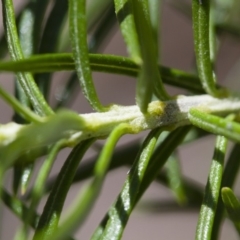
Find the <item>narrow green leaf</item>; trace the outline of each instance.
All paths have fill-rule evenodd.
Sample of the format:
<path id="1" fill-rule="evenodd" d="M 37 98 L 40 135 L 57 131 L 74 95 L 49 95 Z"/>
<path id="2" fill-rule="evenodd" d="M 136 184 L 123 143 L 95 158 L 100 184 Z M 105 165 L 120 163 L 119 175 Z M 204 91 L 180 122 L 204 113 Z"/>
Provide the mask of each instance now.
<path id="1" fill-rule="evenodd" d="M 232 188 L 237 177 L 239 171 L 240 165 L 239 157 L 240 155 L 240 145 L 236 143 L 231 152 L 228 160 L 225 167 L 223 175 L 222 183 L 221 187 L 227 187 Z M 223 202 L 221 198 L 219 198 L 219 200 L 215 217 L 212 234 L 212 240 L 216 240 L 218 239 L 219 229 L 220 229 L 224 213 L 224 206 Z"/>
<path id="2" fill-rule="evenodd" d="M 21 48 L 22 46 L 23 55 L 28 57 L 36 52 L 36 48 L 39 42 L 40 31 L 35 30 L 41 28 L 42 21 L 45 10 L 46 10 L 47 2 L 46 0 L 41 1 L 39 0 L 30 0 L 27 5 L 22 11 L 18 20 L 19 37 Z M 20 187 L 20 193 L 21 195 L 25 194 L 29 184 L 34 166 L 34 163 L 24 163 L 20 164 L 15 164 L 13 171 L 14 171 L 13 178 L 13 191 L 16 195 Z M 30 102 L 28 98 L 20 84 L 20 82 L 15 80 L 15 96 L 20 102 L 22 106 L 27 108 L 31 108 Z M 13 118 L 12 118 L 14 122 L 23 124 L 27 122 L 21 115 L 15 111 Z"/>
<path id="3" fill-rule="evenodd" d="M 240 202 L 233 192 L 230 188 L 224 187 L 221 191 L 222 199 L 225 207 L 227 211 L 228 215 L 232 221 L 239 235 L 240 235 Z"/>
<path id="4" fill-rule="evenodd" d="M 58 153 L 63 146 L 64 146 L 65 142 L 64 140 L 60 140 L 58 143 L 54 144 L 50 150 L 49 154 L 47 158 L 44 162 L 42 167 L 41 167 L 37 177 L 34 184 L 31 196 L 31 201 L 28 212 L 25 216 L 24 220 L 24 224 L 17 234 L 19 237 L 20 235 L 23 240 L 27 239 L 28 229 L 29 223 L 32 218 L 34 211 L 37 207 L 40 200 L 44 192 L 45 188 L 45 184 L 55 159 Z"/>
<path id="5" fill-rule="evenodd" d="M 22 106 L 23 107 L 27 108 L 27 109 L 31 108 L 31 105 L 29 100 L 19 82 L 19 81 L 14 80 L 14 86 L 15 92 L 14 94 L 15 96 Z M 12 118 L 13 121 L 20 124 L 23 124 L 27 122 L 18 112 L 14 111 L 14 114 Z"/>
<path id="6" fill-rule="evenodd" d="M 61 240 L 65 239 L 69 235 L 80 225 L 81 225 L 88 215 L 92 208 L 99 194 L 108 169 L 112 154 L 115 146 L 123 134 L 124 135 L 130 131 L 128 124 L 121 124 L 113 130 L 109 136 L 99 157 L 94 168 L 94 177 L 90 184 L 86 186 L 84 190 L 80 194 L 76 201 L 75 205 L 70 211 L 67 217 L 57 230 L 52 236 L 49 233 L 47 240 Z"/>
<path id="7" fill-rule="evenodd" d="M 23 222 L 25 221 L 25 217 L 27 213 L 28 214 L 29 209 L 22 201 L 15 197 L 10 195 L 5 189 L 1 189 L 1 199 L 4 204 Z M 39 221 L 39 215 L 35 212 L 34 212 L 31 219 L 29 223 L 32 228 L 35 229 Z M 69 238 L 69 240 L 73 240 L 73 238 Z"/>
<path id="8" fill-rule="evenodd" d="M 23 195 L 25 194 L 29 185 L 32 174 L 33 169 L 34 165 L 33 163 L 24 163 L 24 161 L 21 165 L 21 161 L 19 165 L 19 163 L 14 166 L 13 187 L 13 191 L 16 196 L 20 187 L 20 194 Z"/>
<path id="9" fill-rule="evenodd" d="M 174 153 L 169 158 L 165 165 L 166 169 L 166 174 L 168 179 L 169 185 L 169 187 L 172 191 L 177 201 L 180 205 L 184 205 L 187 203 L 187 199 L 186 192 L 185 190 L 181 172 L 179 161 Z"/>
<path id="10" fill-rule="evenodd" d="M 233 37 L 238 38 L 240 37 L 240 31 L 239 27 L 225 21 L 228 18 L 224 17 L 225 18 L 221 21 L 215 21 L 215 23 L 216 33 L 220 35 L 223 33 L 226 34 L 228 34 Z M 173 0 L 166 2 L 171 5 L 170 6 L 175 8 L 178 12 L 182 13 L 187 19 L 191 19 L 191 7 L 186 1 L 186 3 L 182 1 L 176 1 Z M 216 13 L 217 11 L 216 15 L 218 16 L 220 11 L 217 10 Z M 230 13 L 229 9 L 223 11 L 228 11 L 226 12 Z M 220 8 L 222 8 L 221 6 Z M 214 10 L 216 10 L 215 8 Z"/>
<path id="11" fill-rule="evenodd" d="M 87 44 L 86 17 L 85 8 L 86 0 L 69 0 L 69 14 L 70 34 L 72 45 L 74 58 L 76 69 L 81 86 L 84 94 L 87 99 L 93 108 L 98 111 L 102 111 L 106 110 L 101 104 L 96 93 L 91 74 L 90 63 L 89 65 L 88 48 Z"/>
<path id="12" fill-rule="evenodd" d="M 37 49 L 40 41 L 41 31 L 38 31 L 40 30 L 43 23 L 43 21 L 46 9 L 50 1 L 46 0 L 30 0 L 27 5 L 23 10 L 20 15 L 19 26 L 19 38 L 24 56 L 27 57 L 33 54 L 38 52 Z"/>
<path id="13" fill-rule="evenodd" d="M 158 69 L 157 65 L 158 61 L 158 51 L 156 41 L 154 41 L 153 32 L 151 26 L 151 22 L 149 14 L 149 9 L 148 0 L 131 0 L 134 17 L 135 24 L 140 46 L 142 60 L 139 65 L 140 67 L 139 76 L 137 84 L 137 88 L 136 99 L 139 106 L 142 111 L 146 112 L 148 105 L 151 100 L 153 91 L 157 97 L 162 100 L 170 99 L 163 85 Z"/>
<path id="14" fill-rule="evenodd" d="M 16 72 L 21 71 L 26 72 L 48 72 L 59 71 L 74 70 L 74 64 L 72 54 L 63 53 L 65 54 L 46 54 L 36 55 L 26 59 L 15 62 L 0 62 L 0 71 L 10 71 Z M 90 62 L 90 66 L 93 71 L 105 72 L 126 75 L 135 77 L 137 76 L 139 67 L 131 60 L 128 58 L 118 56 L 97 54 L 90 54 L 89 57 Z M 164 83 L 183 88 L 187 89 L 194 92 L 201 93 L 205 93 L 200 83 L 200 80 L 196 76 L 182 71 L 161 66 L 159 69 L 164 82 Z"/>
<path id="15" fill-rule="evenodd" d="M 30 122 L 38 123 L 42 121 L 40 117 L 34 113 L 29 109 L 24 106 L 15 98 L 0 87 L 0 95 L 14 110 L 26 120 Z"/>
<path id="16" fill-rule="evenodd" d="M 44 208 L 43 212 L 41 216 L 33 238 L 35 240 L 44 240 L 57 228 L 59 220 L 62 210 L 65 199 L 70 187 L 78 165 L 87 150 L 93 142 L 92 138 L 81 143 L 73 149 L 63 166 L 59 173 L 58 178 L 49 196 Z"/>
<path id="17" fill-rule="evenodd" d="M 124 147 L 116 148 L 112 156 L 112 158 L 109 166 L 109 170 L 112 170 L 117 168 L 121 166 L 127 165 L 127 166 L 132 164 L 134 159 L 138 152 L 140 147 L 140 145 L 139 141 L 133 143 L 122 146 Z M 91 177 L 94 173 L 94 168 L 98 155 L 84 161 L 78 168 L 74 177 L 73 182 L 79 182 Z M 53 176 L 55 177 L 50 178 L 46 185 L 47 192 L 51 189 L 52 189 L 54 183 L 56 182 L 57 176 Z"/>
<path id="18" fill-rule="evenodd" d="M 92 35 L 91 33 L 90 39 L 88 44 L 89 48 L 89 52 L 97 52 L 99 49 L 106 41 L 109 37 L 109 33 L 115 25 L 117 21 L 116 22 L 116 17 L 114 11 L 114 6 L 113 2 L 109 2 L 109 0 L 102 0 L 95 2 L 89 6 L 89 11 L 87 11 L 87 15 L 88 25 L 92 25 L 89 23 L 97 14 L 102 13 L 96 21 L 97 28 L 96 26 Z M 77 96 L 76 91 L 79 89 L 77 75 L 74 71 L 71 75 L 62 88 L 62 92 L 58 96 L 57 101 L 57 106 L 54 108 L 57 108 L 68 105 L 69 102 L 74 100 L 75 96 Z M 96 12 L 96 14 L 92 15 L 88 12 Z M 103 3 L 99 5 L 98 3 Z M 88 26 L 89 31 L 90 26 Z M 104 9 L 102 5 L 104 5 Z M 91 67 L 91 61 L 90 64 Z M 92 67 L 91 68 L 93 71 Z"/>
<path id="19" fill-rule="evenodd" d="M 156 129 L 150 132 L 143 144 L 127 177 L 124 184 L 123 188 L 117 199 L 115 204 L 111 208 L 108 213 L 109 219 L 106 224 L 105 229 L 101 237 L 103 239 L 112 239 L 110 240 L 120 239 L 122 235 L 128 220 L 133 209 L 136 204 L 137 195 L 147 168 L 150 159 L 153 152 L 159 136 L 162 130 Z"/>
<path id="20" fill-rule="evenodd" d="M 140 67 L 138 75 L 137 87 L 136 94 L 136 99 L 139 106 L 142 112 L 146 112 L 148 104 L 151 100 L 153 92 L 161 99 L 168 99 L 168 96 L 163 87 L 160 76 L 157 66 L 157 49 L 156 41 L 154 41 L 153 32 L 151 28 L 151 22 L 149 14 L 149 8 L 147 0 L 140 1 L 136 0 L 115 0 L 115 7 L 118 20 L 120 24 L 121 31 L 127 46 L 129 54 L 135 63 Z"/>
<path id="21" fill-rule="evenodd" d="M 157 176 L 160 170 L 166 162 L 175 149 L 182 143 L 185 137 L 190 130 L 191 128 L 190 126 L 186 126 L 177 129 L 170 133 L 166 138 L 156 149 L 150 161 L 148 168 L 144 177 L 143 183 L 140 190 L 138 194 L 138 199 L 140 199 L 143 194 L 149 186 L 151 183 Z"/>
<path id="22" fill-rule="evenodd" d="M 4 32 L 3 32 L 0 37 L 0 58 L 4 58 L 6 56 L 8 48 L 7 41 L 6 37 Z M 21 14 L 24 10 L 24 8 L 21 8 L 19 12 L 19 13 L 16 14 L 16 22 L 18 25 L 19 21 Z"/>
<path id="23" fill-rule="evenodd" d="M 206 186 L 205 191 L 203 202 L 201 208 L 199 217 L 197 227 L 195 238 L 197 240 L 211 240 L 212 228 L 216 211 L 218 200 L 220 189 L 222 178 L 224 160 L 227 146 L 227 139 L 222 136 L 217 136 L 216 143 L 213 157 L 208 178 L 208 181 Z"/>
<path id="24" fill-rule="evenodd" d="M 131 4 L 131 0 L 114 0 L 115 6 L 115 10 L 118 21 L 120 25 L 121 32 L 126 43 L 129 55 L 133 60 L 135 63 L 140 64 L 142 60 L 141 58 L 141 54 L 140 50 L 139 41 L 136 30 L 136 28 L 133 15 L 133 10 Z"/>
<path id="25" fill-rule="evenodd" d="M 113 154 L 111 162 L 109 168 L 109 170 L 113 170 L 119 167 L 123 166 L 127 166 L 127 167 L 132 165 L 135 158 L 140 149 L 140 145 L 139 141 L 137 141 L 130 144 L 124 145 L 123 147 L 117 148 Z M 96 160 L 96 156 L 95 156 L 88 159 L 80 165 L 73 180 L 73 182 L 77 182 L 85 180 L 93 175 L 94 167 Z M 202 130 L 196 128 L 192 128 L 190 132 L 186 136 L 184 140 L 183 144 L 188 144 L 191 140 L 205 136 L 206 132 L 204 132 L 204 135 Z M 51 189 L 52 189 L 53 184 L 56 182 L 57 176 L 53 176 L 55 177 L 50 178 L 46 185 L 47 192 Z M 170 185 L 165 173 L 161 172 L 160 178 L 159 178 L 162 182 L 164 184 L 168 186 Z M 184 178 L 184 188 L 190 189 L 191 187 L 192 186 L 188 187 L 189 183 L 191 185 L 190 180 L 188 180 Z M 199 199 L 199 193 L 200 191 L 196 191 L 198 192 L 197 199 Z M 188 185 L 186 186 L 185 182 L 186 181 Z M 201 130 L 198 133 L 197 130 Z M 199 190 L 199 185 L 197 189 L 198 190 Z M 188 194 L 188 191 L 185 192 Z M 162 133 L 161 136 L 163 135 Z"/>
<path id="26" fill-rule="evenodd" d="M 214 7 L 212 2 L 211 1 L 210 5 L 209 28 L 209 40 L 210 58 L 211 64 L 214 69 L 215 65 L 217 52 L 217 46 L 216 29 L 214 20 L 214 16 L 213 7 Z"/>
<path id="27" fill-rule="evenodd" d="M 156 177 L 160 170 L 167 160 L 168 158 L 175 149 L 182 141 L 185 136 L 190 129 L 189 125 L 188 127 L 183 127 L 177 129 L 171 133 L 169 135 L 157 148 L 151 158 L 148 165 L 142 180 L 142 182 L 134 202 L 133 207 L 134 207 L 151 183 Z M 112 208 L 111 208 L 107 214 L 103 219 L 100 225 L 96 230 L 93 235 L 91 239 L 94 240 L 102 239 L 102 235 L 106 228 L 106 225 L 109 219 L 109 214 L 111 214 Z M 128 217 L 125 213 L 123 217 L 122 215 L 114 214 L 114 219 L 115 217 L 117 222 L 123 220 L 127 223 Z M 111 222 L 113 222 L 113 219 L 111 219 Z"/>
<path id="28" fill-rule="evenodd" d="M 93 33 L 98 27 L 99 22 L 101 22 L 104 17 L 105 17 L 106 13 L 111 5 L 113 5 L 113 1 L 111 0 L 99 0 L 97 1 L 88 1 L 87 4 L 86 12 L 87 26 L 87 31 Z M 58 47 L 57 51 L 60 52 L 68 51 L 69 49 L 70 42 L 69 31 L 69 22 L 67 17 L 62 27 L 62 30 L 58 39 Z M 115 22 L 115 21 L 116 20 L 112 21 Z M 106 31 L 105 28 L 104 31 Z"/>
<path id="29" fill-rule="evenodd" d="M 210 26 L 209 24 L 210 20 L 210 1 L 202 1 L 202 3 L 197 0 L 192 0 L 193 30 L 194 28 L 194 45 L 196 57 L 198 71 L 200 79 L 202 83 L 203 87 L 207 93 L 215 97 L 219 97 L 222 93 L 217 90 L 216 85 L 215 73 L 214 72 L 212 66 L 210 54 L 210 30 L 209 32 Z"/>
<path id="30" fill-rule="evenodd" d="M 4 27 L 5 29 L 10 55 L 13 60 L 19 60 L 24 58 L 21 47 L 19 43 L 19 41 L 16 27 L 15 18 L 12 0 L 2 0 L 3 8 Z M 30 73 L 18 73 L 17 78 L 21 85 L 25 93 L 28 97 L 36 112 L 37 113 L 42 116 L 49 115 L 53 114 L 53 112 L 49 106 L 46 102 L 36 85 L 32 76 Z"/>
<path id="31" fill-rule="evenodd" d="M 218 135 L 222 135 L 234 141 L 239 142 L 240 142 L 240 124 L 237 123 L 229 120 L 228 119 L 224 119 L 220 117 L 212 115 L 202 111 L 200 111 L 196 109 L 190 109 L 189 114 L 189 119 L 192 124 L 204 130 Z"/>

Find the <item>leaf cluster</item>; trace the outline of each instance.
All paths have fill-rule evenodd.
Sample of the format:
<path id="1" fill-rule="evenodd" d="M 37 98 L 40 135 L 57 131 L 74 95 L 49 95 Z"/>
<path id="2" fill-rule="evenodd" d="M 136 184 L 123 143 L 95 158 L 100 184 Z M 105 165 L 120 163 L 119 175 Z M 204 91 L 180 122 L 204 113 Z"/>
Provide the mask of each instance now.
<path id="1" fill-rule="evenodd" d="M 0 87 L 0 97 L 14 109 L 14 114 L 9 123 L 0 126 L 0 194 L 2 202 L 21 219 L 22 223 L 15 235 L 15 239 L 24 240 L 32 236 L 33 240 L 74 239 L 74 232 L 81 227 L 90 213 L 100 194 L 106 176 L 111 170 L 125 166 L 130 168 L 121 191 L 90 239 L 121 239 L 131 214 L 145 192 L 153 181 L 165 186 L 172 191 L 176 203 L 185 210 L 194 206 L 200 208 L 195 238 L 201 240 L 218 239 L 220 228 L 225 217 L 230 219 L 238 234 L 240 234 L 240 203 L 233 190 L 234 183 L 239 171 L 240 138 L 239 109 L 240 97 L 218 83 L 215 67 L 222 33 L 230 35 L 238 40 L 240 35 L 239 22 L 239 4 L 237 0 L 225 1 L 192 0 L 191 4 L 176 0 L 166 0 L 169 5 L 189 19 L 193 27 L 195 58 L 195 74 L 161 65 L 159 61 L 160 57 L 159 35 L 162 0 L 100 0 L 96 1 L 76 0 L 28 0 L 16 15 L 12 0 L 1 0 L 4 31 L 0 39 L 0 71 L 14 73 L 14 96 Z M 205 188 L 194 183 L 182 174 L 177 148 L 210 134 L 217 135 L 207 182 Z M 93 71 L 130 76 L 136 81 L 136 107 L 123 108 L 115 104 L 104 106 L 98 96 L 92 76 Z M 186 90 L 186 100 L 191 95 L 202 97 L 218 98 L 219 102 L 212 114 L 204 101 L 186 111 L 176 104 L 181 97 L 172 96 L 166 89 L 166 84 Z M 128 57 L 98 53 L 100 48 L 109 38 L 111 30 L 117 27 L 120 29 L 128 52 Z M 80 86 L 82 92 L 95 113 L 91 114 L 79 114 L 71 110 L 71 103 L 74 99 L 77 86 Z M 50 104 L 51 90 L 53 83 L 53 72 L 67 71 L 71 73 L 64 84 L 58 81 L 63 90 L 54 104 Z M 68 193 L 73 184 L 87 179 L 89 180 L 80 191 L 67 215 L 62 217 L 63 208 Z M 125 134 L 136 134 L 145 129 L 151 129 L 142 143 L 138 141 L 121 148 L 115 148 L 118 142 Z M 56 158 L 61 150 L 68 147 L 72 149 L 57 176 L 50 177 L 50 173 Z M 107 139 L 94 157 L 79 165 L 89 149 L 97 146 L 96 141 L 103 138 Z M 13 169 L 12 188 L 8 190 L 4 184 L 6 173 L 9 169 Z M 40 157 L 44 158 L 36 177 L 32 176 L 34 165 Z M 224 164 L 228 140 L 234 141 L 234 145 L 225 165 Z M 47 195 L 47 200 L 42 212 L 37 211 L 40 202 Z M 144 120 L 132 119 L 136 108 Z M 168 115 L 175 119 L 176 124 L 169 124 Z M 173 105 L 179 107 L 177 116 L 174 111 Z M 151 120 L 153 116 L 158 119 L 156 123 Z M 10 60 L 6 60 L 9 53 Z"/>

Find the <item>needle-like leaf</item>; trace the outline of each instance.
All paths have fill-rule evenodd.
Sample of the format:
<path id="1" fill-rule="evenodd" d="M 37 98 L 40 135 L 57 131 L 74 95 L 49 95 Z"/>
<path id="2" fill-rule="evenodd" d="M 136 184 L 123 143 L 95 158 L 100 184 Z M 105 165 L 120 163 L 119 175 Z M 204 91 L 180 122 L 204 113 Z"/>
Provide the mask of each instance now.
<path id="1" fill-rule="evenodd" d="M 86 27 L 87 29 L 85 6 L 87 0 L 69 0 L 69 14 L 70 34 L 72 45 L 75 65 L 79 80 L 80 80 L 81 87 L 85 96 L 93 108 L 98 111 L 102 111 L 106 110 L 101 104 L 99 100 L 93 83 L 90 66 L 89 62 L 88 51 L 87 38 L 87 34 Z"/>
<path id="2" fill-rule="evenodd" d="M 240 235 L 240 202 L 233 192 L 230 188 L 224 187 L 221 191 L 222 198 L 225 208 L 227 211 L 229 217 L 232 221 L 239 235 Z"/>
<path id="3" fill-rule="evenodd" d="M 82 224 L 84 219 L 85 219 L 91 210 L 99 194 L 108 169 L 112 154 L 115 146 L 123 134 L 124 135 L 130 131 L 128 124 L 121 124 L 115 128 L 111 133 L 108 138 L 106 143 L 98 159 L 94 168 L 94 172 L 93 179 L 90 183 L 80 194 L 76 201 L 75 206 L 71 209 L 69 214 L 64 221 L 59 227 L 58 230 L 51 236 L 49 233 L 47 240 L 63 240 L 74 231 L 76 227 Z"/>
<path id="4" fill-rule="evenodd" d="M 217 135 L 222 135 L 234 141 L 239 142 L 240 142 L 240 124 L 239 124 L 228 119 L 224 119 L 220 117 L 209 114 L 203 111 L 199 111 L 199 110 L 192 108 L 194 109 L 190 109 L 189 114 L 189 119 L 192 124 L 206 131 L 208 131 Z"/>
<path id="5" fill-rule="evenodd" d="M 125 182 L 122 190 L 117 199 L 116 203 L 111 208 L 108 213 L 109 219 L 107 223 L 104 231 L 102 234 L 102 239 L 110 239 L 114 240 L 116 239 L 120 239 L 122 235 L 129 217 L 135 205 L 138 192 L 142 183 L 143 178 L 156 144 L 161 131 L 160 129 L 156 129 L 151 131 L 146 139 L 143 144 L 129 173 Z"/>
<path id="6" fill-rule="evenodd" d="M 211 240 L 211 236 L 213 224 L 217 206 L 221 183 L 222 179 L 223 169 L 224 160 L 227 146 L 227 139 L 222 136 L 217 136 L 216 143 L 214 153 L 210 170 L 206 187 L 203 201 L 200 212 L 195 238 L 197 240 Z"/>
<path id="7" fill-rule="evenodd" d="M 231 152 L 225 167 L 222 180 L 222 184 L 221 187 L 227 187 L 231 188 L 233 187 L 237 177 L 240 166 L 239 155 L 240 157 L 240 146 L 239 144 L 235 144 Z M 219 200 L 216 213 L 213 227 L 212 236 L 211 240 L 217 240 L 218 238 L 219 232 L 223 218 L 224 214 L 224 205 L 221 197 Z"/>
<path id="8" fill-rule="evenodd" d="M 0 71 L 4 71 L 17 72 L 19 71 L 36 73 L 41 72 L 48 72 L 59 71 L 74 70 L 74 65 L 73 58 L 72 54 L 63 53 L 65 54 L 45 54 L 37 55 L 30 57 L 30 58 L 15 62 L 0 62 Z M 138 73 L 139 68 L 131 59 L 120 56 L 116 56 L 104 54 L 90 54 L 89 57 L 90 62 L 90 66 L 93 71 L 105 72 L 110 73 L 121 74 L 136 77 Z M 169 68 L 161 66 L 162 67 L 158 67 L 162 76 L 164 83 L 183 88 L 187 89 L 194 92 L 201 93 L 205 93 L 201 85 L 199 78 L 194 75 L 184 72 L 180 70 Z"/>
<path id="9" fill-rule="evenodd" d="M 187 197 L 183 182 L 182 175 L 180 167 L 179 159 L 177 158 L 176 154 L 172 154 L 166 163 L 166 175 L 168 179 L 169 186 L 173 193 L 175 197 L 177 202 L 181 205 L 186 205 L 187 203 Z"/>
<path id="10" fill-rule="evenodd" d="M 192 0 L 192 11 L 193 19 L 194 39 L 194 43 L 196 58 L 199 77 L 206 92 L 211 95 L 217 97 L 222 96 L 223 92 L 218 91 L 216 87 L 216 83 L 215 74 L 212 65 L 211 58 L 210 43 L 214 41 L 212 37 L 210 42 L 210 26 L 211 28 L 210 21 L 210 1 L 205 1 L 205 0 L 200 3 L 199 0 Z M 211 31 L 212 34 L 212 28 Z"/>
<path id="11" fill-rule="evenodd" d="M 19 41 L 16 27 L 15 18 L 12 0 L 2 0 L 3 8 L 4 25 L 8 44 L 9 51 L 12 59 L 15 60 L 19 60 L 24 58 L 21 47 L 19 43 Z M 28 97 L 36 112 L 37 113 L 42 116 L 49 115 L 53 114 L 53 112 L 43 97 L 37 86 L 34 81 L 33 76 L 29 73 L 18 73 L 17 76 L 18 80 L 20 83 L 25 93 Z"/>
<path id="12" fill-rule="evenodd" d="M 14 110 L 26 120 L 30 122 L 32 122 L 37 123 L 42 122 L 41 118 L 30 110 L 21 104 L 18 100 L 8 93 L 3 89 L 0 86 L 0 95 Z"/>
<path id="13" fill-rule="evenodd" d="M 33 239 L 36 240 L 42 240 L 47 239 L 48 236 L 52 234 L 55 229 L 57 228 L 60 217 L 65 199 L 70 187 L 78 165 L 87 150 L 93 142 L 92 138 L 81 143 L 73 149 L 71 153 L 66 161 L 63 166 L 58 176 L 58 179 L 53 188 L 50 194 L 46 203 L 35 232 Z"/>
<path id="14" fill-rule="evenodd" d="M 29 224 L 31 220 L 35 210 L 44 191 L 45 187 L 45 183 L 47 178 L 49 174 L 55 159 L 60 149 L 64 146 L 65 142 L 64 140 L 60 140 L 59 142 L 53 145 L 47 158 L 44 162 L 42 167 L 41 167 L 38 175 L 36 179 L 33 187 L 33 191 L 31 197 L 31 201 L 28 212 L 26 214 L 24 219 L 24 223 L 21 229 L 18 231 L 17 236 L 20 236 L 19 239 L 27 239 L 28 229 Z"/>
<path id="15" fill-rule="evenodd" d="M 143 194 L 157 175 L 162 167 L 164 165 L 168 158 L 175 149 L 182 141 L 185 136 L 190 129 L 189 127 L 184 127 L 176 130 L 169 134 L 169 136 L 158 146 L 150 160 L 142 180 L 136 196 L 132 204 L 130 200 L 130 195 L 125 194 L 124 196 L 123 203 L 122 201 L 117 204 L 112 206 L 109 211 L 104 218 L 99 226 L 95 231 L 91 239 L 96 240 L 102 239 L 103 234 L 108 232 L 112 232 L 114 237 L 113 239 L 119 239 L 120 235 L 118 233 L 122 232 L 126 223 L 128 222 L 129 215 Z M 124 211 L 124 207 L 126 204 L 130 204 L 128 208 L 130 207 L 130 211 L 126 212 Z M 115 227 L 119 227 L 119 230 L 116 231 L 116 235 L 112 229 L 118 229 Z M 115 222 L 117 223 L 122 222 L 116 226 Z M 118 210 L 123 214 L 118 214 Z"/>

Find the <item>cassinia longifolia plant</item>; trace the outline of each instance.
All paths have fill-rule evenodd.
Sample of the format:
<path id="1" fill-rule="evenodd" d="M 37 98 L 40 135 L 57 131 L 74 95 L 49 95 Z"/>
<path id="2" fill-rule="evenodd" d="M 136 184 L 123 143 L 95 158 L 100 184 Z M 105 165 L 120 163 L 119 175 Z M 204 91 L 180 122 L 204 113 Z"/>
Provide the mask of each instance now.
<path id="1" fill-rule="evenodd" d="M 85 222 L 98 198 L 107 173 L 113 169 L 126 165 L 131 167 L 123 186 L 117 198 L 97 228 L 92 234 L 92 240 L 116 240 L 121 238 L 130 216 L 139 201 L 152 182 L 156 181 L 168 187 L 174 194 L 176 201 L 185 209 L 194 204 L 200 208 L 195 240 L 215 240 L 219 238 L 219 232 L 224 218 L 229 218 L 240 235 L 240 202 L 232 189 L 239 171 L 240 157 L 240 94 L 233 92 L 219 84 L 215 70 L 216 57 L 221 41 L 220 34 L 224 32 L 239 40 L 240 34 L 240 8 L 238 0 L 193 0 L 189 1 L 171 0 L 165 2 L 186 16 L 192 24 L 195 55 L 194 74 L 159 65 L 159 38 L 160 0 L 28 0 L 15 12 L 14 0 L 1 0 L 4 31 L 0 40 L 0 72 L 14 72 L 15 80 L 15 96 L 0 88 L 0 96 L 14 111 L 13 119 L 0 126 L 0 194 L 2 202 L 23 221 L 15 235 L 15 240 L 49 240 L 74 239 L 74 232 Z M 211 134 L 216 135 L 216 142 L 213 148 L 213 156 L 205 189 L 186 179 L 181 172 L 176 149 L 182 145 Z M 105 107 L 99 99 L 93 81 L 92 72 L 101 72 L 131 76 L 136 80 L 136 104 L 132 106 L 120 106 L 114 103 Z M 128 53 L 128 57 L 96 53 L 112 28 L 117 26 L 120 28 Z M 49 105 L 50 88 L 52 83 L 52 72 L 71 71 L 72 73 L 65 85 L 55 105 Z M 77 113 L 67 108 L 74 95 L 73 93 L 78 83 L 85 97 L 93 109 L 92 113 Z M 63 206 L 67 195 L 72 184 L 88 179 L 66 216 L 62 217 Z M 123 148 L 114 151 L 116 145 L 122 136 L 128 134 L 137 134 L 146 130 L 150 130 L 142 144 L 134 142 Z M 49 179 L 49 174 L 59 151 L 67 147 L 73 148 L 56 177 Z M 105 143 L 94 159 L 88 161 L 78 167 L 87 150 L 99 139 L 106 139 Z M 179 96 L 172 96 L 166 91 L 165 84 L 184 89 L 187 94 Z M 7 188 L 4 183 L 6 172 L 13 168 L 13 184 L 12 189 Z M 35 161 L 41 157 L 45 159 L 35 177 L 31 175 Z M 227 160 L 225 156 L 229 139 L 235 143 Z M 41 199 L 47 195 L 47 200 L 42 211 L 37 210 Z M 161 171 L 165 164 L 165 170 Z"/>

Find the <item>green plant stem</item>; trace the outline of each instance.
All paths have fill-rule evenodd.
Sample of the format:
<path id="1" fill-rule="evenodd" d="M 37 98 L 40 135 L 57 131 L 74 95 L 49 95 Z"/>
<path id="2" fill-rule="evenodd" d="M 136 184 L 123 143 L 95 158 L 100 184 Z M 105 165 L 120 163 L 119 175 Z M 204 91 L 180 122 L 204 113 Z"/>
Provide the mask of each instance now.
<path id="1" fill-rule="evenodd" d="M 44 119 L 44 122 L 38 124 L 22 125 L 12 123 L 4 125 L 0 128 L 0 136 L 4 141 L 0 142 L 0 146 L 6 146 L 2 149 L 2 154 L 6 154 L 7 159 L 10 163 L 26 151 L 38 147 L 43 147 L 56 142 L 62 138 L 67 138 L 69 144 L 75 145 L 83 140 L 91 138 L 99 138 L 108 136 L 115 127 L 122 123 L 128 124 L 136 134 L 148 129 L 153 129 L 159 127 L 163 127 L 168 130 L 172 130 L 180 126 L 193 124 L 199 127 L 216 134 L 221 134 L 235 141 L 240 141 L 239 132 L 240 134 L 240 124 L 209 114 L 209 113 L 225 115 L 239 111 L 240 107 L 240 102 L 236 99 L 217 99 L 207 95 L 200 95 L 202 96 L 179 97 L 174 100 L 163 102 L 155 101 L 149 104 L 147 114 L 143 114 L 140 110 L 138 106 L 122 106 L 112 105 L 110 111 L 102 113 L 94 113 L 77 115 L 76 113 L 67 111 L 62 111 L 55 115 Z M 33 136 L 35 133 L 39 135 L 38 139 Z M 14 146 L 16 151 L 11 151 Z M 20 137 L 21 141 L 17 142 Z M 203 112 L 204 108 L 206 112 Z"/>
<path id="2" fill-rule="evenodd" d="M 45 147 L 55 143 L 62 139 L 66 139 L 71 138 L 72 134 L 80 131 L 84 124 L 81 119 L 78 115 L 72 112 L 67 111 L 63 111 L 46 119 L 45 121 L 40 123 L 34 123 L 27 125 L 22 126 L 18 124 L 14 123 L 10 123 L 0 127 L 1 132 L 1 136 L 0 157 L 2 158 L 0 170 L 0 178 L 2 173 L 5 171 L 11 166 L 23 155 L 27 153 L 30 149 L 38 151 L 41 147 Z M 73 146 L 78 143 L 68 140 L 72 145 Z M 24 158 L 23 161 L 24 164 Z"/>
<path id="3" fill-rule="evenodd" d="M 81 143 L 73 149 L 71 153 L 66 161 L 63 166 L 58 176 L 57 182 L 55 184 L 49 196 L 44 208 L 43 212 L 41 216 L 33 238 L 35 240 L 42 240 L 47 239 L 48 236 L 57 228 L 59 220 L 65 199 L 72 182 L 74 176 L 78 165 L 80 161 L 89 147 L 93 143 L 94 139 L 90 139 Z"/>
<path id="4" fill-rule="evenodd" d="M 4 26 L 6 34 L 8 45 L 9 51 L 12 59 L 16 61 L 24 58 L 21 47 L 19 41 L 16 26 L 13 5 L 12 0 L 2 0 L 3 7 Z M 17 78 L 21 85 L 25 93 L 28 97 L 34 108 L 37 114 L 44 116 L 53 114 L 53 112 L 47 103 L 38 89 L 31 74 L 29 73 L 18 73 Z"/>
<path id="5" fill-rule="evenodd" d="M 211 238 L 212 228 L 216 211 L 219 195 L 222 178 L 224 159 L 226 151 L 227 145 L 227 139 L 222 136 L 218 136 L 216 140 L 215 150 L 214 153 L 207 184 L 206 186 L 205 193 L 203 201 L 200 212 L 196 233 L 195 240 L 210 240 Z"/>
<path id="6" fill-rule="evenodd" d="M 81 225 L 91 210 L 99 194 L 108 169 L 112 153 L 114 148 L 121 136 L 127 133 L 132 131 L 127 124 L 121 124 L 115 128 L 111 133 L 108 138 L 106 143 L 98 159 L 94 168 L 94 177 L 90 184 L 84 189 L 77 199 L 75 205 L 70 212 L 68 216 L 58 229 L 53 235 L 54 236 L 49 236 L 48 240 L 62 240 L 66 238 L 70 234 L 74 231 L 77 226 Z"/>
<path id="7" fill-rule="evenodd" d="M 99 100 L 93 83 L 89 61 L 88 53 L 87 36 L 86 26 L 85 1 L 87 0 L 69 0 L 69 15 L 70 33 L 74 59 L 75 64 L 78 77 L 80 81 L 81 87 L 86 98 L 94 109 L 98 111 L 103 111 L 107 110 L 102 105 Z"/>

